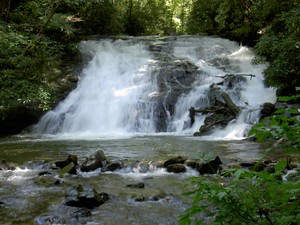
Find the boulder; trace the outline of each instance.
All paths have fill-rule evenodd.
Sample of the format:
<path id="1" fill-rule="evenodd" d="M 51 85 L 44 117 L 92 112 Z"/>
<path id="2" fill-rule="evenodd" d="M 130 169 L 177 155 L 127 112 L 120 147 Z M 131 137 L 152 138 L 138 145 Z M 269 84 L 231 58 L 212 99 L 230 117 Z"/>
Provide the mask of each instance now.
<path id="1" fill-rule="evenodd" d="M 96 152 L 94 156 L 89 158 L 81 165 L 80 169 L 82 172 L 86 172 L 93 171 L 99 168 L 102 168 L 107 163 L 106 158 L 103 151 L 101 150 L 100 150 Z"/>
<path id="2" fill-rule="evenodd" d="M 99 206 L 103 204 L 108 200 L 109 200 L 109 196 L 108 194 L 103 192 L 99 193 L 94 189 L 87 187 L 83 187 L 80 183 L 76 188 L 72 188 L 68 190 L 66 199 L 65 200 L 66 205 L 74 207 L 82 207 L 91 209 Z"/>
<path id="3" fill-rule="evenodd" d="M 210 89 L 213 93 L 214 91 L 216 96 L 209 101 L 214 104 L 210 106 L 202 109 L 195 109 L 193 110 L 197 113 L 207 114 L 206 119 L 205 117 L 204 124 L 198 129 L 200 130 L 192 135 L 197 136 L 206 135 L 218 128 L 223 128 L 225 127 L 239 115 L 240 111 L 240 110 L 233 102 L 230 98 L 229 95 L 224 92 L 220 92 L 218 87 L 215 87 L 213 84 Z"/>
<path id="4" fill-rule="evenodd" d="M 196 169 L 201 175 L 206 174 L 215 174 L 220 170 L 220 166 L 222 163 L 222 162 L 218 156 L 215 159 L 210 161 L 206 163 L 199 163 L 196 167 Z"/>
<path id="5" fill-rule="evenodd" d="M 260 114 L 261 112 L 261 119 L 267 117 L 267 116 L 271 116 L 272 114 L 275 110 L 275 105 L 269 102 L 267 102 L 263 104 L 262 107 Z"/>
<path id="6" fill-rule="evenodd" d="M 167 172 L 177 173 L 181 173 L 186 172 L 186 168 L 184 164 L 176 163 L 177 164 L 172 164 L 168 166 L 167 167 Z"/>
<path id="7" fill-rule="evenodd" d="M 123 162 L 118 160 L 118 161 L 111 162 L 105 167 L 100 171 L 104 172 L 109 171 L 113 171 L 121 169 L 124 167 L 124 163 Z"/>
<path id="8" fill-rule="evenodd" d="M 167 160 L 163 163 L 163 167 L 166 168 L 170 165 L 175 164 L 183 164 L 187 159 L 186 157 L 182 156 L 178 156 Z"/>
<path id="9" fill-rule="evenodd" d="M 54 163 L 56 167 L 61 168 L 61 169 L 67 166 L 68 164 L 73 163 L 75 167 L 76 166 L 78 165 L 78 157 L 75 155 L 68 155 L 67 159 L 62 161 L 58 161 Z"/>
<path id="10" fill-rule="evenodd" d="M 66 173 L 75 175 L 77 174 L 77 170 L 75 164 L 72 162 L 70 163 L 64 167 L 60 169 L 59 174 L 60 177 L 63 177 L 65 173 L 66 174 L 68 174 Z"/>
<path id="11" fill-rule="evenodd" d="M 71 174 L 77 174 L 77 168 L 76 170 L 78 163 L 78 157 L 75 155 L 68 155 L 67 159 L 62 161 L 58 161 L 54 163 L 56 167 L 60 168 L 59 174 L 61 178 L 64 174 L 68 173 Z"/>
<path id="12" fill-rule="evenodd" d="M 150 101 L 153 101 L 154 114 L 156 130 L 158 132 L 163 132 L 167 131 L 167 122 L 169 117 L 174 115 L 175 111 L 175 106 L 178 99 L 181 95 L 188 92 L 192 89 L 192 85 L 196 79 L 199 74 L 198 67 L 194 64 L 188 60 L 176 57 L 172 53 L 167 51 L 173 48 L 170 46 L 163 46 L 163 48 L 157 48 L 152 47 L 154 57 L 157 62 L 155 66 L 155 70 L 157 86 L 158 90 L 156 95 L 150 96 Z M 163 49 L 163 52 L 160 50 Z"/>

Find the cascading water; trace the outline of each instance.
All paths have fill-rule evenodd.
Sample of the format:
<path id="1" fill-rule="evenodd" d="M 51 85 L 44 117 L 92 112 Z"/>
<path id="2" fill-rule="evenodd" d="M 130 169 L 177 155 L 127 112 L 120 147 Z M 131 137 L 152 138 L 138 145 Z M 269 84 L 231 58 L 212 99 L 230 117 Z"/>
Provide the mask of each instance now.
<path id="1" fill-rule="evenodd" d="M 186 126 L 189 116 L 188 108 L 192 107 L 204 107 L 210 104 L 207 95 L 207 91 L 212 83 L 217 83 L 223 80 L 219 77 L 228 74 L 254 74 L 255 78 L 246 77 L 247 81 L 243 87 L 238 86 L 227 92 L 236 105 L 245 108 L 238 119 L 221 132 L 216 132 L 211 136 L 218 136 L 222 138 L 235 138 L 241 136 L 248 125 L 258 119 L 258 108 L 263 102 L 275 102 L 275 94 L 273 89 L 263 87 L 262 72 L 265 66 L 253 66 L 251 62 L 254 56 L 250 49 L 240 46 L 236 43 L 225 39 L 208 37 L 177 37 L 172 39 L 148 40 L 116 40 L 86 41 L 79 44 L 83 55 L 89 55 L 93 57 L 83 71 L 80 80 L 76 89 L 70 93 L 68 97 L 58 105 L 56 109 L 45 114 L 37 125 L 33 127 L 32 132 L 46 134 L 65 134 L 76 135 L 84 133 L 96 135 L 134 133 L 148 133 L 165 132 L 179 134 L 191 134 L 199 129 L 204 120 L 205 116 L 199 115 L 192 127 Z M 181 82 L 189 73 L 175 77 L 171 70 L 169 79 L 165 77 L 158 82 L 159 76 L 165 74 L 171 64 L 166 62 L 162 72 L 157 72 L 163 67 L 161 62 L 169 57 L 175 64 L 179 61 L 186 60 L 198 67 L 194 74 L 194 78 L 188 86 Z M 165 123 L 165 128 L 158 129 L 160 123 Z M 177 89 L 172 92 L 172 86 L 176 83 Z M 171 93 L 177 93 L 176 98 Z M 178 87 L 183 89 L 178 92 Z"/>
<path id="2" fill-rule="evenodd" d="M 191 91 L 188 95 L 183 95 L 176 104 L 176 111 L 174 119 L 175 127 L 176 132 L 180 132 L 189 133 L 197 131 L 203 123 L 205 116 L 200 114 L 198 119 L 194 125 L 189 129 L 184 129 L 184 122 L 188 120 L 188 111 L 189 107 L 194 106 L 203 108 L 210 105 L 207 94 L 211 84 L 214 83 L 223 82 L 220 78 L 228 74 L 254 75 L 256 77 L 246 76 L 247 80 L 246 84 L 240 86 L 239 84 L 230 90 L 225 90 L 237 106 L 245 108 L 235 122 L 230 124 L 224 130 L 217 130 L 207 138 L 220 139 L 237 139 L 244 138 L 247 132 L 252 125 L 259 120 L 260 107 L 263 103 L 268 102 L 274 103 L 276 100 L 275 90 L 272 88 L 265 88 L 263 80 L 263 71 L 267 65 L 258 65 L 254 66 L 252 62 L 255 56 L 253 52 L 248 48 L 239 45 L 235 42 L 226 40 L 219 38 L 214 38 L 204 37 L 202 38 L 190 38 L 189 41 L 183 40 L 177 42 L 173 53 L 178 57 L 183 57 L 187 58 L 195 64 L 201 71 L 201 75 Z"/>
<path id="3" fill-rule="evenodd" d="M 151 106 L 142 103 L 143 95 L 153 92 L 155 88 L 151 80 L 149 67 L 152 61 L 149 54 L 143 44 L 135 44 L 122 41 L 111 41 L 106 40 L 98 42 L 92 41 L 81 42 L 80 48 L 83 54 L 89 54 L 93 56 L 87 67 L 83 70 L 81 79 L 76 89 L 70 93 L 68 97 L 62 102 L 58 106 L 55 110 L 48 112 L 34 128 L 34 131 L 53 134 L 60 133 L 69 133 L 78 134 L 83 132 L 92 133 L 113 133 L 133 131 L 139 131 L 140 127 L 142 132 L 153 132 L 153 127 L 151 113 Z M 143 111 L 148 111 L 148 118 L 137 117 Z"/>

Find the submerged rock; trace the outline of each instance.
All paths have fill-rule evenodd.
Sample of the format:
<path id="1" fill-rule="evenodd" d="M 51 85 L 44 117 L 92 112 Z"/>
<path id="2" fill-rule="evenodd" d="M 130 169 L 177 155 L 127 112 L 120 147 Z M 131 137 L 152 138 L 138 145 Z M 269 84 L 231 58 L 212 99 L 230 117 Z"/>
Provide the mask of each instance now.
<path id="1" fill-rule="evenodd" d="M 99 193 L 94 189 L 87 187 L 83 187 L 83 186 L 79 184 L 76 188 L 72 188 L 68 190 L 67 196 L 65 200 L 66 205 L 74 207 L 82 207 L 89 208 L 89 209 L 97 207 L 103 204 L 108 200 L 109 200 L 109 196 L 108 194 L 103 192 Z"/>
<path id="2" fill-rule="evenodd" d="M 127 187 L 134 188 L 144 188 L 145 186 L 145 184 L 141 182 L 139 183 L 133 184 L 129 184 L 125 186 Z"/>

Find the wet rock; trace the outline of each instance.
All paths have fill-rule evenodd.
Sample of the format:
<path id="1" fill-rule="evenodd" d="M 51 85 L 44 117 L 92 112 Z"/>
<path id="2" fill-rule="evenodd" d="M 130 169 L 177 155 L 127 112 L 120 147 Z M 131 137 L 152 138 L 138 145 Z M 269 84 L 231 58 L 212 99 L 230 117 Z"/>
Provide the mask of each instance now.
<path id="1" fill-rule="evenodd" d="M 139 183 L 133 184 L 129 184 L 125 186 L 127 187 L 134 188 L 144 188 L 145 186 L 145 184 L 141 182 Z"/>
<path id="2" fill-rule="evenodd" d="M 196 167 L 196 169 L 201 175 L 206 174 L 213 174 L 217 173 L 220 169 L 220 166 L 222 163 L 219 157 L 218 156 L 213 160 L 212 160 L 207 163 L 200 164 L 200 162 Z"/>
<path id="3" fill-rule="evenodd" d="M 39 172 L 38 176 L 52 175 L 51 174 L 51 172 L 47 171 L 42 171 L 40 172 Z"/>
<path id="4" fill-rule="evenodd" d="M 228 74 L 226 76 L 225 74 L 223 86 L 227 87 L 225 88 L 228 89 L 241 88 L 241 86 L 245 84 L 247 81 L 247 80 L 244 76 L 240 75 Z"/>
<path id="5" fill-rule="evenodd" d="M 171 54 L 164 52 L 156 51 L 152 53 L 157 60 L 156 71 L 153 72 L 157 74 L 156 78 L 158 90 L 156 95 L 151 98 L 151 100 L 154 104 L 154 114 L 156 130 L 158 132 L 165 132 L 167 129 L 167 121 L 170 116 L 174 115 L 175 111 L 175 106 L 178 99 L 183 93 L 189 92 L 192 88 L 192 84 L 194 83 L 199 72 L 197 66 L 185 59 L 178 58 Z"/>
<path id="6" fill-rule="evenodd" d="M 178 156 L 167 160 L 163 163 L 163 167 L 166 168 L 170 165 L 175 164 L 183 164 L 187 159 L 186 157 L 182 156 Z"/>
<path id="7" fill-rule="evenodd" d="M 300 177 L 300 169 L 294 169 L 294 170 L 289 172 L 286 177 L 286 180 L 295 182 L 298 181 L 299 181 Z"/>
<path id="8" fill-rule="evenodd" d="M 258 172 L 262 171 L 266 168 L 266 164 L 265 164 L 262 162 L 256 162 L 250 169 L 256 172 Z"/>
<path id="9" fill-rule="evenodd" d="M 180 173 L 186 172 L 186 168 L 184 164 L 176 163 L 177 164 L 172 164 L 168 166 L 167 167 L 167 172 Z"/>
<path id="10" fill-rule="evenodd" d="M 63 161 L 59 161 L 55 162 L 55 166 L 62 169 L 63 168 L 67 166 L 68 164 L 73 163 L 75 167 L 76 165 L 77 167 L 78 161 L 78 157 L 75 155 L 69 155 L 67 159 Z"/>
<path id="11" fill-rule="evenodd" d="M 103 192 L 99 193 L 94 189 L 87 187 L 83 187 L 82 185 L 78 185 L 76 188 L 72 188 L 68 191 L 67 196 L 65 200 L 66 205 L 74 207 L 82 207 L 91 209 L 99 206 L 103 204 L 108 200 L 109 200 L 109 196 L 108 194 Z"/>
<path id="12" fill-rule="evenodd" d="M 35 220 L 36 224 L 40 225 L 57 224 L 70 224 L 68 220 L 64 218 L 61 217 L 63 216 L 51 215 L 45 215 L 41 216 L 38 216 Z"/>
<path id="13" fill-rule="evenodd" d="M 197 161 L 193 160 L 186 160 L 184 163 L 185 165 L 194 169 L 197 167 L 198 163 Z"/>
<path id="14" fill-rule="evenodd" d="M 267 102 L 263 104 L 261 111 L 261 118 L 265 118 L 266 117 L 272 115 L 272 114 L 275 110 L 275 105 L 269 102 Z"/>
<path id="15" fill-rule="evenodd" d="M 269 173 L 275 173 L 275 165 L 274 164 L 270 164 L 268 165 L 263 169 Z"/>
<path id="16" fill-rule="evenodd" d="M 118 160 L 119 161 L 116 161 L 109 163 L 106 167 L 101 170 L 102 172 L 111 171 L 119 170 L 123 168 L 124 167 L 124 163 L 123 162 Z"/>
<path id="17" fill-rule="evenodd" d="M 86 172 L 93 171 L 99 168 L 101 168 L 107 163 L 106 158 L 103 151 L 102 150 L 98 150 L 93 157 L 89 158 L 81 165 L 80 169 L 82 172 Z"/>
<path id="18" fill-rule="evenodd" d="M 54 185 L 58 185 L 62 183 L 62 181 L 58 179 L 56 181 L 55 179 Z"/>
<path id="19" fill-rule="evenodd" d="M 158 192 L 153 194 L 149 196 L 145 196 L 145 195 L 138 196 L 134 198 L 134 201 L 139 202 L 155 201 L 160 201 L 158 200 L 162 199 L 166 197 L 166 194 L 162 192 L 158 191 Z"/>
<path id="20" fill-rule="evenodd" d="M 195 117 L 196 113 L 201 113 L 207 115 L 204 121 L 204 124 L 200 127 L 198 131 L 193 134 L 193 136 L 198 136 L 207 135 L 214 131 L 214 130 L 226 127 L 226 126 L 237 118 L 241 111 L 241 110 L 232 100 L 229 94 L 236 96 L 240 94 L 240 91 L 246 81 L 246 78 L 240 75 L 235 75 L 230 74 L 220 77 L 224 79 L 221 83 L 212 83 L 209 88 L 207 92 L 208 104 L 206 107 L 197 109 L 193 107 L 190 108 L 190 115 L 191 125 L 195 121 Z M 228 93 L 224 92 L 224 90 L 228 91 Z M 194 111 L 191 113 L 191 109 Z M 220 87 L 222 84 L 223 88 Z"/>
<path id="21" fill-rule="evenodd" d="M 76 175 L 77 174 L 77 170 L 75 164 L 72 162 L 70 163 L 64 167 L 60 169 L 59 173 L 60 177 L 63 177 L 63 175 L 69 173 L 67 174 L 71 174 Z"/>
<path id="22" fill-rule="evenodd" d="M 148 162 L 150 161 L 138 161 L 134 163 L 133 162 L 132 169 L 133 170 L 137 171 L 136 170 L 140 173 L 146 173 L 150 171 L 153 171 L 156 167 L 157 169 L 157 164 L 152 162 L 153 161 Z"/>
<path id="23" fill-rule="evenodd" d="M 240 166 L 246 168 L 250 168 L 254 166 L 255 164 L 255 162 L 242 162 L 241 161 Z"/>
<path id="24" fill-rule="evenodd" d="M 35 184 L 46 186 L 50 186 L 54 184 L 55 184 L 55 182 L 57 179 L 52 176 L 48 175 L 44 175 L 46 176 L 40 176 L 35 178 L 34 181 Z"/>
<path id="25" fill-rule="evenodd" d="M 0 163 L 0 170 L 14 170 L 17 168 L 11 163 L 9 163 L 5 160 L 1 160 Z"/>
<path id="26" fill-rule="evenodd" d="M 83 208 L 77 211 L 73 212 L 70 213 L 70 214 L 77 219 L 81 218 L 86 217 L 92 216 L 92 214 L 91 210 L 90 210 Z"/>

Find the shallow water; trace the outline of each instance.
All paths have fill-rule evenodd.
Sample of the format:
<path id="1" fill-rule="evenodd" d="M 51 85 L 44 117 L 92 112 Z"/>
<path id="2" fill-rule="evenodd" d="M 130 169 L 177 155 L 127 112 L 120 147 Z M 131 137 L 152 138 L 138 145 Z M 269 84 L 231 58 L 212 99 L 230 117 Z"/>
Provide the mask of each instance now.
<path id="1" fill-rule="evenodd" d="M 210 159 L 218 155 L 225 164 L 235 160 L 242 161 L 258 160 L 270 156 L 265 145 L 243 140 L 230 141 L 202 140 L 198 138 L 183 136 L 166 136 L 162 135 L 144 136 L 137 136 L 118 138 L 76 139 L 51 137 L 43 138 L 19 136 L 0 139 L 0 159 L 12 163 L 19 167 L 13 171 L 0 171 L 0 224 L 144 224 L 178 224 L 178 216 L 189 206 L 191 199 L 181 194 L 192 188 L 187 179 L 192 176 L 200 176 L 197 172 L 190 169 L 185 173 L 181 174 L 168 173 L 163 169 L 154 169 L 142 174 L 137 170 L 124 170 L 113 172 L 102 172 L 98 170 L 92 172 L 75 175 L 66 175 L 62 178 L 58 178 L 58 172 L 50 169 L 53 162 L 67 159 L 68 154 L 76 154 L 81 162 L 86 158 L 92 155 L 98 150 L 102 149 L 108 160 L 122 160 L 126 163 L 137 161 L 154 161 L 165 160 L 177 155 L 184 155 L 191 159 Z M 79 184 L 93 188 L 100 192 L 107 192 L 110 196 L 110 200 L 95 209 L 89 210 L 71 207 L 64 205 L 64 198 L 67 190 Z M 125 185 L 142 182 L 146 185 L 143 189 L 129 188 Z M 50 171 L 52 175 L 38 176 L 40 171 Z M 150 200 L 139 202 L 133 199 L 143 197 Z M 61 179 L 61 184 L 55 186 L 54 182 Z M 154 195 L 156 200 L 151 200 Z"/>

